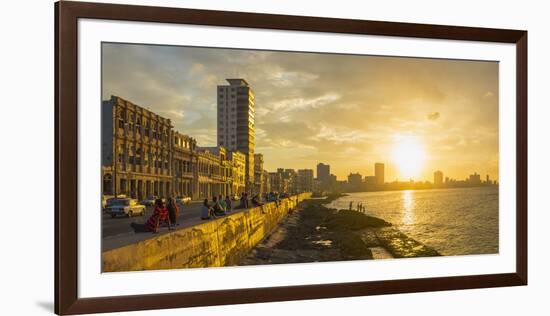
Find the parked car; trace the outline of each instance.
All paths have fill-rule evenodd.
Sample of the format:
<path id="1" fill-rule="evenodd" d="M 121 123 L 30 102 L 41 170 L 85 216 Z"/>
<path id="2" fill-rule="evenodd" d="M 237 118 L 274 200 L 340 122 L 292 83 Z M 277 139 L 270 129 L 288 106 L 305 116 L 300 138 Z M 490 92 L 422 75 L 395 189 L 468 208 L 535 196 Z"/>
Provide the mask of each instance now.
<path id="1" fill-rule="evenodd" d="M 142 204 L 146 206 L 153 206 L 157 197 L 155 196 L 150 196 L 140 202 Z"/>
<path id="2" fill-rule="evenodd" d="M 184 205 L 189 204 L 191 202 L 191 198 L 186 196 L 179 196 L 177 197 L 176 198 L 176 202 L 181 204 Z"/>
<path id="3" fill-rule="evenodd" d="M 107 205 L 107 201 L 111 199 L 114 196 L 110 196 L 104 195 L 102 197 L 102 210 L 106 210 L 105 209 Z"/>
<path id="4" fill-rule="evenodd" d="M 111 215 L 113 218 L 119 215 L 130 217 L 136 215 L 143 216 L 145 212 L 145 205 L 139 204 L 137 200 L 128 198 L 117 198 L 115 199 L 111 199 L 108 204 L 106 208 L 106 213 Z"/>

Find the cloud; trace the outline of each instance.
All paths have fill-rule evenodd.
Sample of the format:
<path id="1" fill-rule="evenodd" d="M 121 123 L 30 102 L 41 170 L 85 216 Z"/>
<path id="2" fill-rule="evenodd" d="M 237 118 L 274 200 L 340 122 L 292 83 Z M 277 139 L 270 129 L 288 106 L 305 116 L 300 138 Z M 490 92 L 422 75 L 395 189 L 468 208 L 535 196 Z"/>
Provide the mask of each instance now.
<path id="1" fill-rule="evenodd" d="M 440 115 L 440 113 L 438 112 L 434 112 L 428 115 L 428 119 L 434 121 L 438 119 L 439 119 Z"/>

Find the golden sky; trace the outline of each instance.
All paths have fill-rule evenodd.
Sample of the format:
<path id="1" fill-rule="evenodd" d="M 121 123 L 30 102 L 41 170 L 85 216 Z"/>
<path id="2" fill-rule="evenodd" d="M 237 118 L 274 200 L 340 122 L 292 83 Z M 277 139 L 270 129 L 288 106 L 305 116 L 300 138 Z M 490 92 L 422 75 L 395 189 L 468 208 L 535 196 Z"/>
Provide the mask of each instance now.
<path id="1" fill-rule="evenodd" d="M 463 179 L 474 172 L 498 180 L 498 62 L 492 62 L 285 52 L 121 44 L 103 44 L 103 99 L 117 95 L 171 119 L 177 130 L 196 138 L 200 146 L 216 146 L 216 86 L 225 83 L 225 78 L 241 77 L 247 80 L 255 93 L 256 129 L 256 153 L 264 153 L 265 169 L 272 171 L 279 167 L 299 169 L 306 168 L 315 169 L 317 162 L 331 164 L 331 172 L 343 181 L 350 172 L 358 172 L 365 176 L 374 174 L 374 162 L 383 162 L 386 166 L 386 181 L 415 179 L 433 181 L 433 172 L 439 170 L 451 178 Z"/>

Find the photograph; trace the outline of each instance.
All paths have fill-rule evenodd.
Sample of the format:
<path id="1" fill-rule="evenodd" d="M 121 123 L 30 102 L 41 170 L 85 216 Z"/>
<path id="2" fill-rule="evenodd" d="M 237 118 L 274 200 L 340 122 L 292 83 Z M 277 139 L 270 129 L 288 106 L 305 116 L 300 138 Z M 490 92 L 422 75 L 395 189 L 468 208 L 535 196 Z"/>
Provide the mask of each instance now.
<path id="1" fill-rule="evenodd" d="M 101 46 L 101 186 L 102 272 L 299 263 L 499 254 L 499 62 L 489 61 L 240 49 L 103 42 Z"/>

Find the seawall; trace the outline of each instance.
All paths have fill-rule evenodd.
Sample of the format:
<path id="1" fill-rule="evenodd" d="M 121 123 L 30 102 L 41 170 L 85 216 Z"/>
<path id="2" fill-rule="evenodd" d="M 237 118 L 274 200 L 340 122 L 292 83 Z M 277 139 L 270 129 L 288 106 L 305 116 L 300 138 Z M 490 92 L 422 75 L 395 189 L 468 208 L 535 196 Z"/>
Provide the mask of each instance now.
<path id="1" fill-rule="evenodd" d="M 102 253 L 103 272 L 171 269 L 227 266 L 236 265 L 255 246 L 274 230 L 289 211 L 294 209 L 299 202 L 311 197 L 311 193 L 304 193 L 281 200 L 278 207 L 274 201 L 261 206 L 253 208 L 187 228 L 177 230 L 129 245 L 107 251 Z"/>

